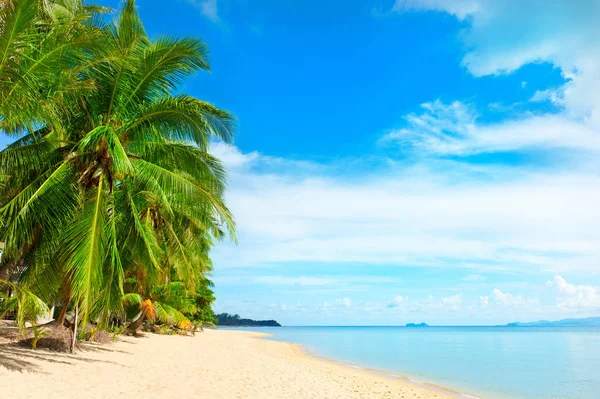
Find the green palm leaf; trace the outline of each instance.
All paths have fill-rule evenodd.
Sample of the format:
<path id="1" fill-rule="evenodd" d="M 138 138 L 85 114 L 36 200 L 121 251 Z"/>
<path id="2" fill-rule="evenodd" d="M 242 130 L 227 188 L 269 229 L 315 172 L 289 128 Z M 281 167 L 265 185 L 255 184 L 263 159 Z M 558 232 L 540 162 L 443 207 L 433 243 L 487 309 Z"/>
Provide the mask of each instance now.
<path id="1" fill-rule="evenodd" d="M 103 175 L 100 175 L 97 189 L 91 190 L 89 197 L 85 202 L 78 218 L 67 230 L 65 239 L 66 243 L 65 252 L 67 256 L 65 260 L 66 270 L 70 277 L 73 297 L 80 307 L 81 319 L 84 326 L 87 321 L 95 298 L 99 288 L 102 284 L 102 277 L 103 264 L 107 256 L 106 250 L 107 240 L 105 229 L 107 192 Z"/>
<path id="2" fill-rule="evenodd" d="M 192 318 L 209 311 L 213 296 L 206 288 L 207 274 L 212 268 L 209 252 L 212 243 L 228 235 L 234 240 L 235 222 L 225 203 L 226 173 L 220 161 L 207 152 L 214 139 L 232 142 L 235 128 L 233 116 L 209 103 L 185 94 L 175 95 L 185 77 L 209 69 L 207 46 L 200 40 L 188 37 L 176 38 L 165 36 L 149 40 L 133 0 L 126 0 L 114 24 L 106 24 L 98 14 L 107 10 L 86 5 L 79 0 L 6 0 L 0 10 L 0 130 L 19 138 L 0 153 L 0 241 L 6 242 L 3 271 L 13 276 L 22 292 L 30 292 L 43 302 L 78 306 L 82 323 L 97 322 L 102 328 L 115 316 L 122 318 L 133 305 L 156 313 L 162 322 L 187 326 Z M 26 316 L 35 303 L 22 301 L 18 305 Z M 145 312 L 135 322 L 127 325 L 140 326 Z"/>

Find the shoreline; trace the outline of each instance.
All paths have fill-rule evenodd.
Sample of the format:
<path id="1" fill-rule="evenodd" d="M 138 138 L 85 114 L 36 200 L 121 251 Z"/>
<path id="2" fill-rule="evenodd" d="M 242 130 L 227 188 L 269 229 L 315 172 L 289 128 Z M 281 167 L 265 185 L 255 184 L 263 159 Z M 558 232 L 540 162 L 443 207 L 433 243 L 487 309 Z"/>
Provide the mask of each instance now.
<path id="1" fill-rule="evenodd" d="M 2 391 L 8 397 L 31 398 L 80 398 L 131 397 L 160 398 L 186 395 L 201 398 L 228 398 L 351 399 L 403 398 L 408 399 L 451 399 L 457 396 L 389 376 L 379 375 L 367 370 L 316 357 L 306 352 L 298 344 L 264 339 L 267 334 L 247 331 L 206 330 L 193 337 L 171 336 L 148 334 L 138 338 L 124 337 L 113 344 L 83 344 L 81 351 L 73 355 L 39 350 L 34 351 L 9 344 L 0 344 L 0 381 L 4 381 Z"/>
<path id="2" fill-rule="evenodd" d="M 303 345 L 289 342 L 294 345 L 297 345 L 304 355 L 323 361 L 332 363 L 352 369 L 362 371 L 381 377 L 397 380 L 403 383 L 410 384 L 420 388 L 435 391 L 455 399 L 483 399 L 482 397 L 475 395 L 459 391 L 430 382 L 417 380 L 410 377 L 385 370 L 371 368 L 352 363 L 342 361 L 320 355 L 310 350 Z M 262 338 L 266 339 L 267 337 Z"/>
<path id="3" fill-rule="evenodd" d="M 215 331 L 224 331 L 241 333 L 245 333 L 249 338 L 274 343 L 280 343 L 289 345 L 298 355 L 312 360 L 344 368 L 355 372 L 364 373 L 368 375 L 391 380 L 394 382 L 407 385 L 433 393 L 442 394 L 441 398 L 458 399 L 484 399 L 480 397 L 428 382 L 416 380 L 406 376 L 379 369 L 375 369 L 323 356 L 307 348 L 305 345 L 288 341 L 270 340 L 269 338 L 273 337 L 277 334 L 257 331 L 228 329 L 222 329 L 216 328 Z"/>
<path id="4" fill-rule="evenodd" d="M 301 355 L 321 361 L 331 363 L 343 367 L 371 374 L 380 377 L 387 378 L 398 381 L 402 383 L 413 385 L 419 388 L 434 391 L 455 399 L 483 399 L 482 397 L 472 394 L 460 391 L 433 383 L 425 381 L 416 380 L 410 377 L 385 370 L 372 368 L 323 356 L 307 348 L 305 345 L 288 341 L 269 340 L 268 338 L 275 336 L 277 334 L 265 333 L 257 331 L 240 330 L 240 332 L 246 332 L 258 335 L 252 338 L 266 340 L 272 342 L 283 342 L 295 346 Z M 236 331 L 234 330 L 220 330 L 223 331 Z"/>

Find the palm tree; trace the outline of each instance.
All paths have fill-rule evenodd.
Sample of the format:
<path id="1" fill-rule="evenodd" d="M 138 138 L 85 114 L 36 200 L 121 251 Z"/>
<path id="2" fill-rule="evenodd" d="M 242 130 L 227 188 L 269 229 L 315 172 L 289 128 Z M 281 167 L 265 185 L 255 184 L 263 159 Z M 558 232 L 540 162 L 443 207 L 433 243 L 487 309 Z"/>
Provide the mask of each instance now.
<path id="1" fill-rule="evenodd" d="M 54 0 L 1 0 L 0 5 L 0 133 L 19 136 L 26 131 L 34 132 L 41 127 L 55 125 L 55 130 L 59 130 L 56 110 L 65 108 L 68 99 L 89 89 L 89 83 L 78 78 L 78 69 L 86 62 L 86 49 L 93 45 L 101 31 L 89 23 L 95 13 L 104 12 L 105 8 L 86 6 L 76 1 Z M 48 310 L 47 306 L 31 291 L 24 287 L 5 280 L 17 271 L 17 258 L 5 258 L 0 264 L 0 294 L 13 293 L 12 297 L 3 299 L 1 313 L 19 308 L 18 321 L 23 325 L 26 318 Z M 0 189 L 7 189 L 11 175 L 0 173 Z M 20 250 L 28 252 L 26 247 Z"/>
<path id="2" fill-rule="evenodd" d="M 148 215 L 149 225 L 155 236 L 163 255 L 158 269 L 150 272 L 134 261 L 124 268 L 125 283 L 124 287 L 127 294 L 124 298 L 125 303 L 136 306 L 140 309 L 129 329 L 134 331 L 139 328 L 147 315 L 147 306 L 153 303 L 156 318 L 158 322 L 176 325 L 180 328 L 191 327 L 192 322 L 188 316 L 196 314 L 198 308 L 196 301 L 198 288 L 206 284 L 206 276 L 212 269 L 212 263 L 208 255 L 212 243 L 211 236 L 221 239 L 225 233 L 217 229 L 207 235 L 206 226 L 212 225 L 210 219 L 202 220 L 189 214 L 195 207 L 195 203 L 172 204 L 166 203 L 161 199 L 147 194 L 137 208 L 141 214 Z M 199 208 L 198 213 L 204 212 Z M 176 208 L 173 213 L 173 204 Z"/>
<path id="3" fill-rule="evenodd" d="M 234 125 L 230 114 L 192 96 L 174 93 L 185 77 L 208 68 L 206 45 L 198 39 L 161 37 L 152 42 L 147 35 L 132 0 L 128 0 L 113 25 L 96 25 L 102 30 L 101 39 L 85 49 L 85 56 L 75 60 L 79 86 L 89 86 L 94 90 L 74 90 L 63 106 L 52 107 L 51 114 L 29 119 L 27 111 L 11 123 L 15 126 L 31 125 L 35 128 L 0 153 L 0 174 L 9 175 L 11 183 L 0 189 L 0 240 L 6 243 L 5 256 L 18 260 L 20 265 L 18 276 L 22 287 L 32 290 L 47 303 L 59 301 L 76 305 L 82 325 L 93 319 L 105 324 L 111 314 L 123 312 L 124 278 L 135 276 L 143 293 L 151 292 L 154 287 L 178 281 L 193 291 L 198 280 L 210 267 L 206 247 L 215 239 L 234 234 L 233 217 L 223 201 L 225 186 L 225 172 L 219 160 L 207 152 L 213 138 L 231 142 Z"/>

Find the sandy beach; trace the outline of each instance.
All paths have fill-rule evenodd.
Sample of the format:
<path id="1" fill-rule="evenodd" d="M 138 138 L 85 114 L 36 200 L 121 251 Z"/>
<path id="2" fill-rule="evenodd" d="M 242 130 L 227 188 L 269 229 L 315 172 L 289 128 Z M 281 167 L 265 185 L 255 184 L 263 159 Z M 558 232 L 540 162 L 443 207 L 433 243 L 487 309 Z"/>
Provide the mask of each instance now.
<path id="1" fill-rule="evenodd" d="M 261 339 L 262 334 L 237 331 L 207 330 L 192 337 L 168 336 L 149 334 L 139 338 L 125 337 L 114 343 L 102 345 L 84 344 L 81 351 L 74 355 L 50 352 L 43 350 L 34 351 L 0 342 L 0 384 L 3 398 L 93 398 L 122 397 L 166 398 L 175 397 L 208 398 L 392 398 L 449 398 L 440 392 L 313 357 L 305 354 L 298 345 Z"/>

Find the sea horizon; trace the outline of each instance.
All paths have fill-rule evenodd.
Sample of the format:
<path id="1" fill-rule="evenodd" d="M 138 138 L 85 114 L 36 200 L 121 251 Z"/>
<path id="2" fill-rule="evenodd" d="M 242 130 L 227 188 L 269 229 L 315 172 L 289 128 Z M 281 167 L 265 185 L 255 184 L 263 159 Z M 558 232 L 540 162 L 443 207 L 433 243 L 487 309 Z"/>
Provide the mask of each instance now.
<path id="1" fill-rule="evenodd" d="M 334 328 L 339 327 L 382 327 L 405 328 L 413 329 L 434 328 L 443 328 L 447 327 L 468 328 L 472 327 L 475 328 L 495 327 L 518 328 L 514 327 L 508 326 L 506 324 L 502 325 L 427 325 L 427 327 L 415 327 L 403 325 L 387 325 L 383 324 L 379 325 L 301 325 L 283 324 L 279 327 L 265 326 L 216 326 L 220 329 L 231 328 L 268 328 L 291 327 L 299 328 L 306 327 L 330 327 Z M 520 328 L 555 328 L 556 327 L 537 326 L 517 326 Z M 581 326 L 555 326 L 558 328 L 577 328 Z M 584 326 L 591 328 L 600 328 L 600 326 Z"/>
<path id="2" fill-rule="evenodd" d="M 283 326 L 279 327 L 218 327 L 218 329 L 232 329 L 272 334 L 266 339 L 293 343 L 301 346 L 310 355 L 373 372 L 410 381 L 418 385 L 437 388 L 460 397 L 472 397 L 498 399 L 517 398 L 533 399 L 552 398 L 572 398 L 593 399 L 600 390 L 600 377 L 593 372 L 600 368 L 600 327 L 517 327 L 495 326 L 433 326 L 422 328 L 399 326 Z"/>

